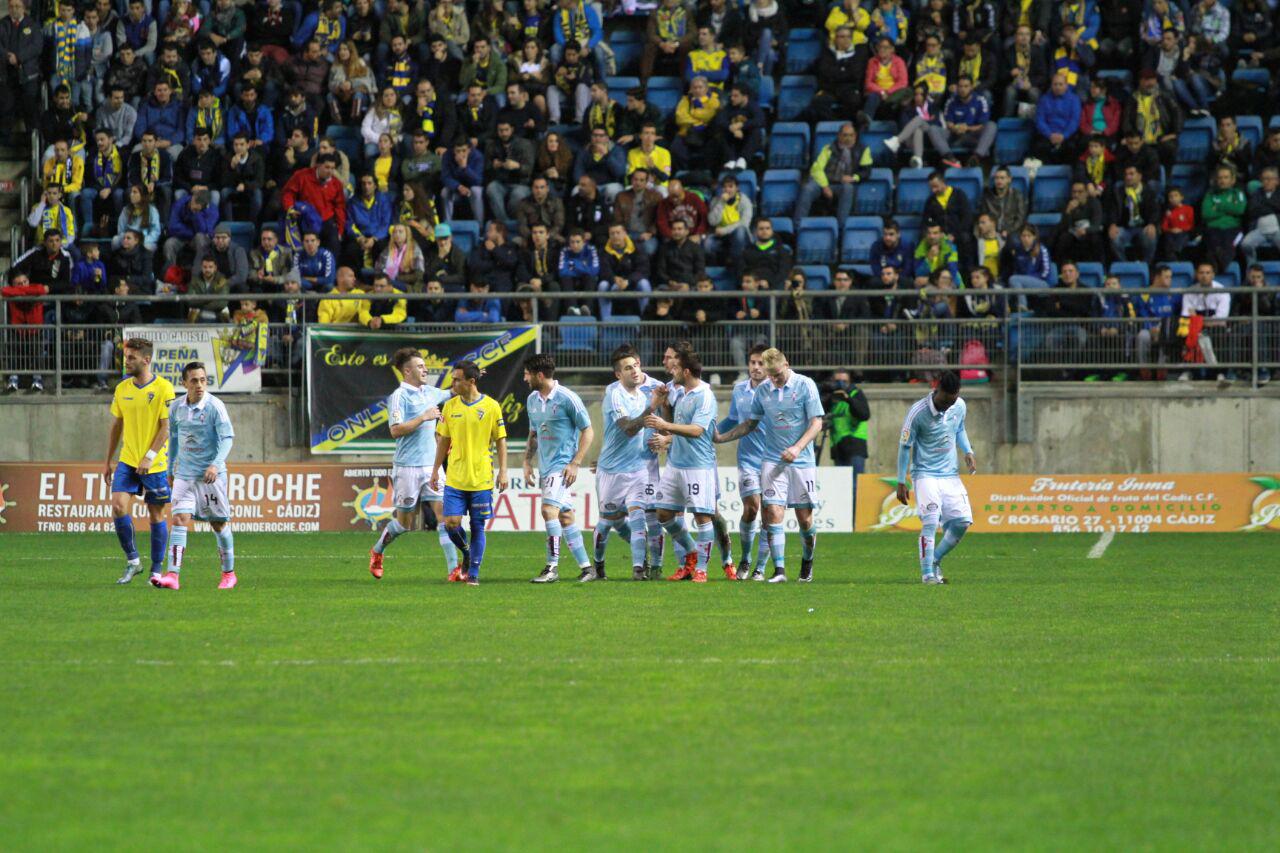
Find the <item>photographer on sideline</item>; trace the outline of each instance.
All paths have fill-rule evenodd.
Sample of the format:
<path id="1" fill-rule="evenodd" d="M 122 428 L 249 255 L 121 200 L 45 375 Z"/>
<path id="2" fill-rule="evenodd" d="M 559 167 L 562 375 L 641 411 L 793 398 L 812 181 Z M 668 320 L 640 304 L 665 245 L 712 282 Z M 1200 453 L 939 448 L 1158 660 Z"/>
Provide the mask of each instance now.
<path id="1" fill-rule="evenodd" d="M 853 497 L 855 514 L 857 495 L 857 476 L 864 472 L 868 454 L 867 423 L 871 415 L 866 396 L 852 382 L 849 370 L 839 370 L 834 372 L 830 381 L 824 384 L 824 409 L 828 412 L 826 428 L 830 433 L 830 456 L 834 465 L 853 467 Z"/>

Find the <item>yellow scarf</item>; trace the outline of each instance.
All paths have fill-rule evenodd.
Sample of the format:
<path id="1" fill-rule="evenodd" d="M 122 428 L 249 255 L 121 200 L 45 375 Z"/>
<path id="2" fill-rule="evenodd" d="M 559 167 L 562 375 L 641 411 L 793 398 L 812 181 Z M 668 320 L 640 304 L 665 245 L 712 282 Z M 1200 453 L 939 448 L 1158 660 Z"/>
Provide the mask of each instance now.
<path id="1" fill-rule="evenodd" d="M 1020 0 L 1020 5 L 1018 23 L 1019 26 L 1031 26 L 1030 15 L 1030 10 L 1033 0 Z"/>
<path id="2" fill-rule="evenodd" d="M 991 274 L 994 279 L 999 279 L 999 263 L 1000 247 L 998 239 L 993 238 L 983 240 L 983 247 L 984 251 L 983 260 L 983 266 L 990 271 Z"/>
<path id="3" fill-rule="evenodd" d="M 976 56 L 970 59 L 966 58 L 962 58 L 959 64 L 959 75 L 962 76 L 968 75 L 977 87 L 980 78 L 982 63 L 982 55 L 980 51 Z"/>
<path id="4" fill-rule="evenodd" d="M 953 189 L 948 185 L 943 192 L 935 195 L 934 197 L 945 212 L 947 208 L 952 195 Z"/>
<path id="5" fill-rule="evenodd" d="M 1086 170 L 1092 183 L 1101 184 L 1104 179 L 1106 162 L 1104 156 L 1100 156 L 1087 158 L 1086 165 Z"/>
<path id="6" fill-rule="evenodd" d="M 1144 142 L 1151 143 L 1157 142 L 1161 132 L 1159 113 L 1155 96 L 1138 94 L 1139 123 L 1142 130 Z"/>
<path id="7" fill-rule="evenodd" d="M 611 242 L 606 243 L 605 250 L 606 252 L 617 259 L 621 260 L 624 256 L 635 252 L 635 247 L 633 242 L 628 235 L 625 246 L 621 249 L 616 249 Z"/>
<path id="8" fill-rule="evenodd" d="M 726 202 L 723 208 L 721 226 L 734 225 L 741 221 L 741 211 L 739 207 L 741 196 L 739 194 L 734 196 L 732 202 Z"/>

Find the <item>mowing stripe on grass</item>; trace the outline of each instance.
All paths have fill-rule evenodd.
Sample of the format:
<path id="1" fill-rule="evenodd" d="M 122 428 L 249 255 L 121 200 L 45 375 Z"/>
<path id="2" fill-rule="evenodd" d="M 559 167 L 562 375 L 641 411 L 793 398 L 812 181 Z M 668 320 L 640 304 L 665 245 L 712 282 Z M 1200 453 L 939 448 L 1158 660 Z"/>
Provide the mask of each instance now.
<path id="1" fill-rule="evenodd" d="M 1090 559 L 1100 559 L 1104 554 L 1115 537 L 1114 531 L 1107 531 L 1102 533 L 1099 539 L 1092 547 L 1087 556 Z"/>

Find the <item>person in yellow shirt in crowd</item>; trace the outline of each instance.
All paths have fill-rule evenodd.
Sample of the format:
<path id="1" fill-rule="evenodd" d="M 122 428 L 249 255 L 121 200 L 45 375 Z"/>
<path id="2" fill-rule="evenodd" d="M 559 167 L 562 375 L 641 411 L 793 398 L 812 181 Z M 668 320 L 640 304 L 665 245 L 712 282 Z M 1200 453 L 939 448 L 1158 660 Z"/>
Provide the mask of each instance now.
<path id="1" fill-rule="evenodd" d="M 400 292 L 394 289 L 388 276 L 384 273 L 379 273 L 374 276 L 370 299 L 360 300 L 357 316 L 358 322 L 372 330 L 391 329 L 405 321 L 407 317 L 407 302 L 401 296 Z"/>
<path id="2" fill-rule="evenodd" d="M 353 324 L 361 321 L 360 312 L 365 300 L 345 299 L 331 297 L 322 300 L 318 307 L 318 323 L 323 324 Z M 354 294 L 362 294 L 366 292 L 357 287 L 356 273 L 350 267 L 344 266 L 339 268 L 336 274 L 334 293 L 339 295 Z"/>
<path id="3" fill-rule="evenodd" d="M 641 128 L 639 136 L 640 144 L 628 152 L 627 161 L 627 177 L 639 167 L 648 170 L 650 177 L 650 185 L 665 195 L 665 189 L 672 173 L 672 155 L 670 151 L 657 144 L 658 133 L 656 124 L 646 122 Z"/>
<path id="4" fill-rule="evenodd" d="M 706 155 L 710 150 L 710 126 L 721 106 L 719 94 L 711 88 L 706 77 L 696 75 L 690 84 L 689 91 L 678 103 L 675 114 L 677 133 L 671 149 L 677 166 L 683 169 L 706 169 Z"/>
<path id="5" fill-rule="evenodd" d="M 842 27 L 849 26 L 853 32 L 852 46 L 856 49 L 868 43 L 867 32 L 871 24 L 871 16 L 858 0 L 843 0 L 832 8 L 825 21 L 824 26 L 828 34 L 828 46 L 834 50 L 836 46 L 836 33 Z"/>
<path id="6" fill-rule="evenodd" d="M 54 142 L 52 155 L 45 160 L 42 167 L 42 183 L 46 186 L 56 184 L 61 186 L 65 197 L 70 201 L 74 195 L 83 189 L 84 179 L 84 160 L 71 154 L 69 142 L 63 138 Z"/>

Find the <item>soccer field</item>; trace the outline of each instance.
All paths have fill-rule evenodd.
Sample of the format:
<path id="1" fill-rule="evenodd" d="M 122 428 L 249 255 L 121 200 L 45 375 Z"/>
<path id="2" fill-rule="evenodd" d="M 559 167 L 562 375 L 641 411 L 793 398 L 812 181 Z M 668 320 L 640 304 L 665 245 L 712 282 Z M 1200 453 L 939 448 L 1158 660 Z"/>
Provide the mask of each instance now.
<path id="1" fill-rule="evenodd" d="M 655 848 L 1277 848 L 1276 790 L 1280 788 L 1280 614 L 1275 537 L 1263 535 L 1120 535 L 1094 560 L 1094 536 L 970 536 L 947 561 L 948 587 L 921 586 L 909 535 L 820 536 L 814 584 L 632 582 L 528 584 L 543 563 L 541 536 L 492 536 L 480 588 L 446 584 L 434 534 L 403 537 L 390 549 L 382 582 L 367 574 L 367 533 L 237 536 L 239 589 L 219 593 L 212 534 L 193 535 L 180 593 L 113 584 L 122 564 L 114 536 L 0 535 L 0 624 L 4 689 L 0 696 L 0 834 L 7 849 L 94 848 L 260 849 Z M 623 544 L 614 540 L 610 571 L 625 576 Z"/>

